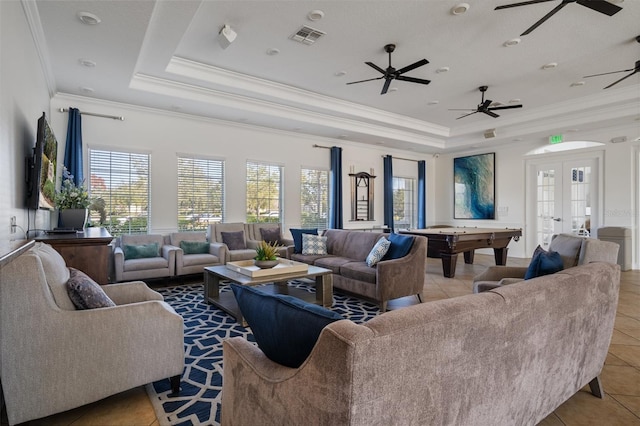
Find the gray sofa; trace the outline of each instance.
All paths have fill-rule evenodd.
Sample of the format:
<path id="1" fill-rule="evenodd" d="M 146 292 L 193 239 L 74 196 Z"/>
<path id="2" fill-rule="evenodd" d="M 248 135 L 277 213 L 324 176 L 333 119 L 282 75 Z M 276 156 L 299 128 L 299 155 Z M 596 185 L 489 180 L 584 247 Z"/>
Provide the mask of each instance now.
<path id="1" fill-rule="evenodd" d="M 427 239 L 419 236 L 413 236 L 414 241 L 408 254 L 401 258 L 381 261 L 374 267 L 367 266 L 365 259 L 375 244 L 384 234 L 367 232 L 329 229 L 323 234 L 327 239 L 327 255 L 306 255 L 298 253 L 290 253 L 290 259 L 333 270 L 333 287 L 342 290 L 379 302 L 382 312 L 386 311 L 387 301 L 397 298 L 414 295 L 421 299 L 426 271 L 426 257 Z"/>
<path id="2" fill-rule="evenodd" d="M 225 340 L 223 352 L 224 377 L 222 395 L 222 425 L 403 425 L 535 425 L 585 385 L 590 384 L 593 394 L 602 395 L 599 378 L 611 340 L 617 305 L 620 275 L 620 266 L 607 263 L 593 263 L 481 293 L 421 304 L 385 313 L 360 326 L 344 319 L 324 327 L 310 355 L 299 368 L 289 368 L 270 361 L 257 346 L 239 336 Z"/>

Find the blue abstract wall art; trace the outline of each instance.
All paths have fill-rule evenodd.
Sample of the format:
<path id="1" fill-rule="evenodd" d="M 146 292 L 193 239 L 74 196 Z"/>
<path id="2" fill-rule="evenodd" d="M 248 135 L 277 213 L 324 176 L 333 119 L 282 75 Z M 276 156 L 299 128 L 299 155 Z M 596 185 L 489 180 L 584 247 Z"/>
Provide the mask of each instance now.
<path id="1" fill-rule="evenodd" d="M 495 152 L 477 155 L 454 158 L 454 219 L 495 219 Z"/>

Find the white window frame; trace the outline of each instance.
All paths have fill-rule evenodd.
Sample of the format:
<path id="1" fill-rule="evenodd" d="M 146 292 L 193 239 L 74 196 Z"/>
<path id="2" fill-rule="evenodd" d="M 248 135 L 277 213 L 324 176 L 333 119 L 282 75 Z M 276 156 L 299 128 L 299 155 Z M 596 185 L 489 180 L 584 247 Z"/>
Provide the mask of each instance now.
<path id="1" fill-rule="evenodd" d="M 207 230 L 211 223 L 225 222 L 225 160 L 186 154 L 177 154 L 177 193 L 178 231 L 198 231 Z M 201 192 L 203 187 L 209 190 L 205 193 Z"/>

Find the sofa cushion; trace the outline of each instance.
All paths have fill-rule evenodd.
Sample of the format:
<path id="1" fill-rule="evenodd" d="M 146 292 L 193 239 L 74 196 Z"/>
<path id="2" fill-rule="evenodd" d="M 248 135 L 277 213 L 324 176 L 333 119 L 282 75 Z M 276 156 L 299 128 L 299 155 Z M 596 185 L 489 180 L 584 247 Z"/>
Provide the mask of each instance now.
<path id="1" fill-rule="evenodd" d="M 414 237 L 410 236 L 391 233 L 388 238 L 391 243 L 389 249 L 383 259 L 383 260 L 387 260 L 401 258 L 407 255 L 411 249 L 412 245 L 413 245 Z"/>
<path id="2" fill-rule="evenodd" d="M 557 234 L 552 240 L 549 246 L 549 250 L 552 251 L 558 252 L 562 259 L 565 270 L 566 269 L 573 267 L 577 265 L 583 240 L 583 238 L 572 235 L 562 234 Z"/>
<path id="3" fill-rule="evenodd" d="M 275 227 L 273 228 L 260 228 L 260 233 L 262 240 L 272 244 L 281 245 L 280 235 L 281 235 L 280 227 Z"/>
<path id="4" fill-rule="evenodd" d="M 84 273 L 74 268 L 69 267 L 70 277 L 66 284 L 69 297 L 78 310 L 90 309 L 116 306 L 114 302 L 111 300 L 97 283 Z"/>
<path id="5" fill-rule="evenodd" d="M 558 252 L 545 250 L 540 246 L 538 246 L 535 251 L 529 266 L 525 274 L 525 280 L 558 272 L 563 269 L 563 260 Z"/>
<path id="6" fill-rule="evenodd" d="M 220 259 L 216 256 L 208 253 L 204 254 L 194 254 L 187 256 L 183 257 L 183 266 L 187 267 L 188 266 L 200 265 L 220 263 Z"/>
<path id="7" fill-rule="evenodd" d="M 328 254 L 326 255 L 304 255 L 300 253 L 298 254 L 294 253 L 290 255 L 290 259 L 296 261 L 306 263 L 310 265 L 315 265 L 317 260 L 332 257 L 334 256 Z"/>
<path id="8" fill-rule="evenodd" d="M 38 256 L 42 264 L 44 273 L 47 283 L 55 301 L 59 308 L 66 310 L 75 310 L 75 307 L 67 294 L 66 283 L 70 277 L 70 273 L 62 256 L 51 246 L 45 243 L 37 242 L 31 250 L 32 253 Z"/>
<path id="9" fill-rule="evenodd" d="M 138 259 L 158 257 L 158 252 L 159 248 L 157 243 L 148 243 L 150 244 L 132 245 L 124 245 L 123 248 L 124 256 L 125 260 Z"/>
<path id="10" fill-rule="evenodd" d="M 238 250 L 228 251 L 229 259 L 231 261 L 238 261 L 254 259 L 256 256 L 256 251 L 253 249 L 241 249 L 243 250 Z"/>
<path id="11" fill-rule="evenodd" d="M 222 242 L 226 244 L 229 250 L 242 250 L 247 248 L 244 235 L 244 231 L 236 231 L 234 232 L 221 232 Z"/>
<path id="12" fill-rule="evenodd" d="M 311 255 L 327 255 L 327 249 L 326 244 L 327 238 L 322 236 L 315 235 L 309 234 L 302 234 L 302 254 Z"/>
<path id="13" fill-rule="evenodd" d="M 318 229 L 316 228 L 314 229 L 290 229 L 293 238 L 294 244 L 294 253 L 302 253 L 302 234 L 309 234 L 318 235 Z"/>
<path id="14" fill-rule="evenodd" d="M 340 270 L 340 274 L 342 277 L 365 282 L 373 284 L 376 284 L 377 276 L 377 269 L 370 267 L 364 262 L 358 262 L 352 261 L 341 265 Z"/>
<path id="15" fill-rule="evenodd" d="M 375 266 L 385 255 L 389 249 L 390 245 L 390 241 L 383 237 L 376 242 L 376 243 L 365 260 L 368 266 L 371 267 Z"/>
<path id="16" fill-rule="evenodd" d="M 331 323 L 344 318 L 336 313 L 317 305 L 308 303 L 290 296 L 277 294 L 267 294 L 256 288 L 230 283 L 241 311 L 251 330 L 259 347 L 269 359 L 277 363 L 293 368 L 297 368 L 305 361 L 313 348 L 323 328 Z"/>
<path id="17" fill-rule="evenodd" d="M 202 242 L 207 241 L 206 234 L 205 232 L 197 231 L 186 231 L 184 232 L 170 233 L 169 240 L 171 245 L 179 247 L 180 246 L 180 242 L 185 241 L 198 241 Z"/>
<path id="18" fill-rule="evenodd" d="M 204 254 L 210 252 L 210 243 L 206 241 L 180 241 L 179 246 L 183 251 L 185 255 L 198 254 Z"/>
<path id="19" fill-rule="evenodd" d="M 353 262 L 354 259 L 338 256 L 328 256 L 322 257 L 317 259 L 314 263 L 314 265 L 320 267 L 332 270 L 333 274 L 340 274 L 340 270 L 341 266 L 347 263 Z"/>
<path id="20" fill-rule="evenodd" d="M 152 258 L 131 259 L 124 263 L 123 271 L 127 272 L 148 270 L 155 269 L 169 268 L 169 264 L 168 260 L 163 257 L 154 257 Z"/>

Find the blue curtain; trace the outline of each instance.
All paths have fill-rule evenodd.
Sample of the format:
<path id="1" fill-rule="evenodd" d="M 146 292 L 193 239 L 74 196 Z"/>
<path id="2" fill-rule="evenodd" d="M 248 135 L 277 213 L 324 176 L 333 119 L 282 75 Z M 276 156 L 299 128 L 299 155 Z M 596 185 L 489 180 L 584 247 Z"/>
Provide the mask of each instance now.
<path id="1" fill-rule="evenodd" d="M 329 220 L 328 227 L 331 229 L 343 229 L 343 206 L 342 201 L 343 197 L 342 190 L 342 148 L 334 146 L 330 148 L 331 155 L 330 168 L 331 174 L 330 178 L 329 199 Z"/>
<path id="2" fill-rule="evenodd" d="M 69 108 L 69 116 L 66 142 L 64 160 L 63 164 L 71 175 L 73 176 L 73 180 L 77 186 L 82 185 L 84 179 L 83 176 L 83 163 L 82 142 L 81 119 L 79 110 L 75 108 Z"/>
<path id="3" fill-rule="evenodd" d="M 384 222 L 393 233 L 394 229 L 393 208 L 393 182 L 392 159 L 392 155 L 386 155 L 383 160 L 384 171 L 383 182 L 384 204 Z"/>
<path id="4" fill-rule="evenodd" d="M 423 159 L 418 162 L 418 188 L 417 201 L 418 205 L 417 212 L 417 228 L 422 229 L 426 228 L 426 195 L 425 191 L 426 173 L 426 163 Z"/>

